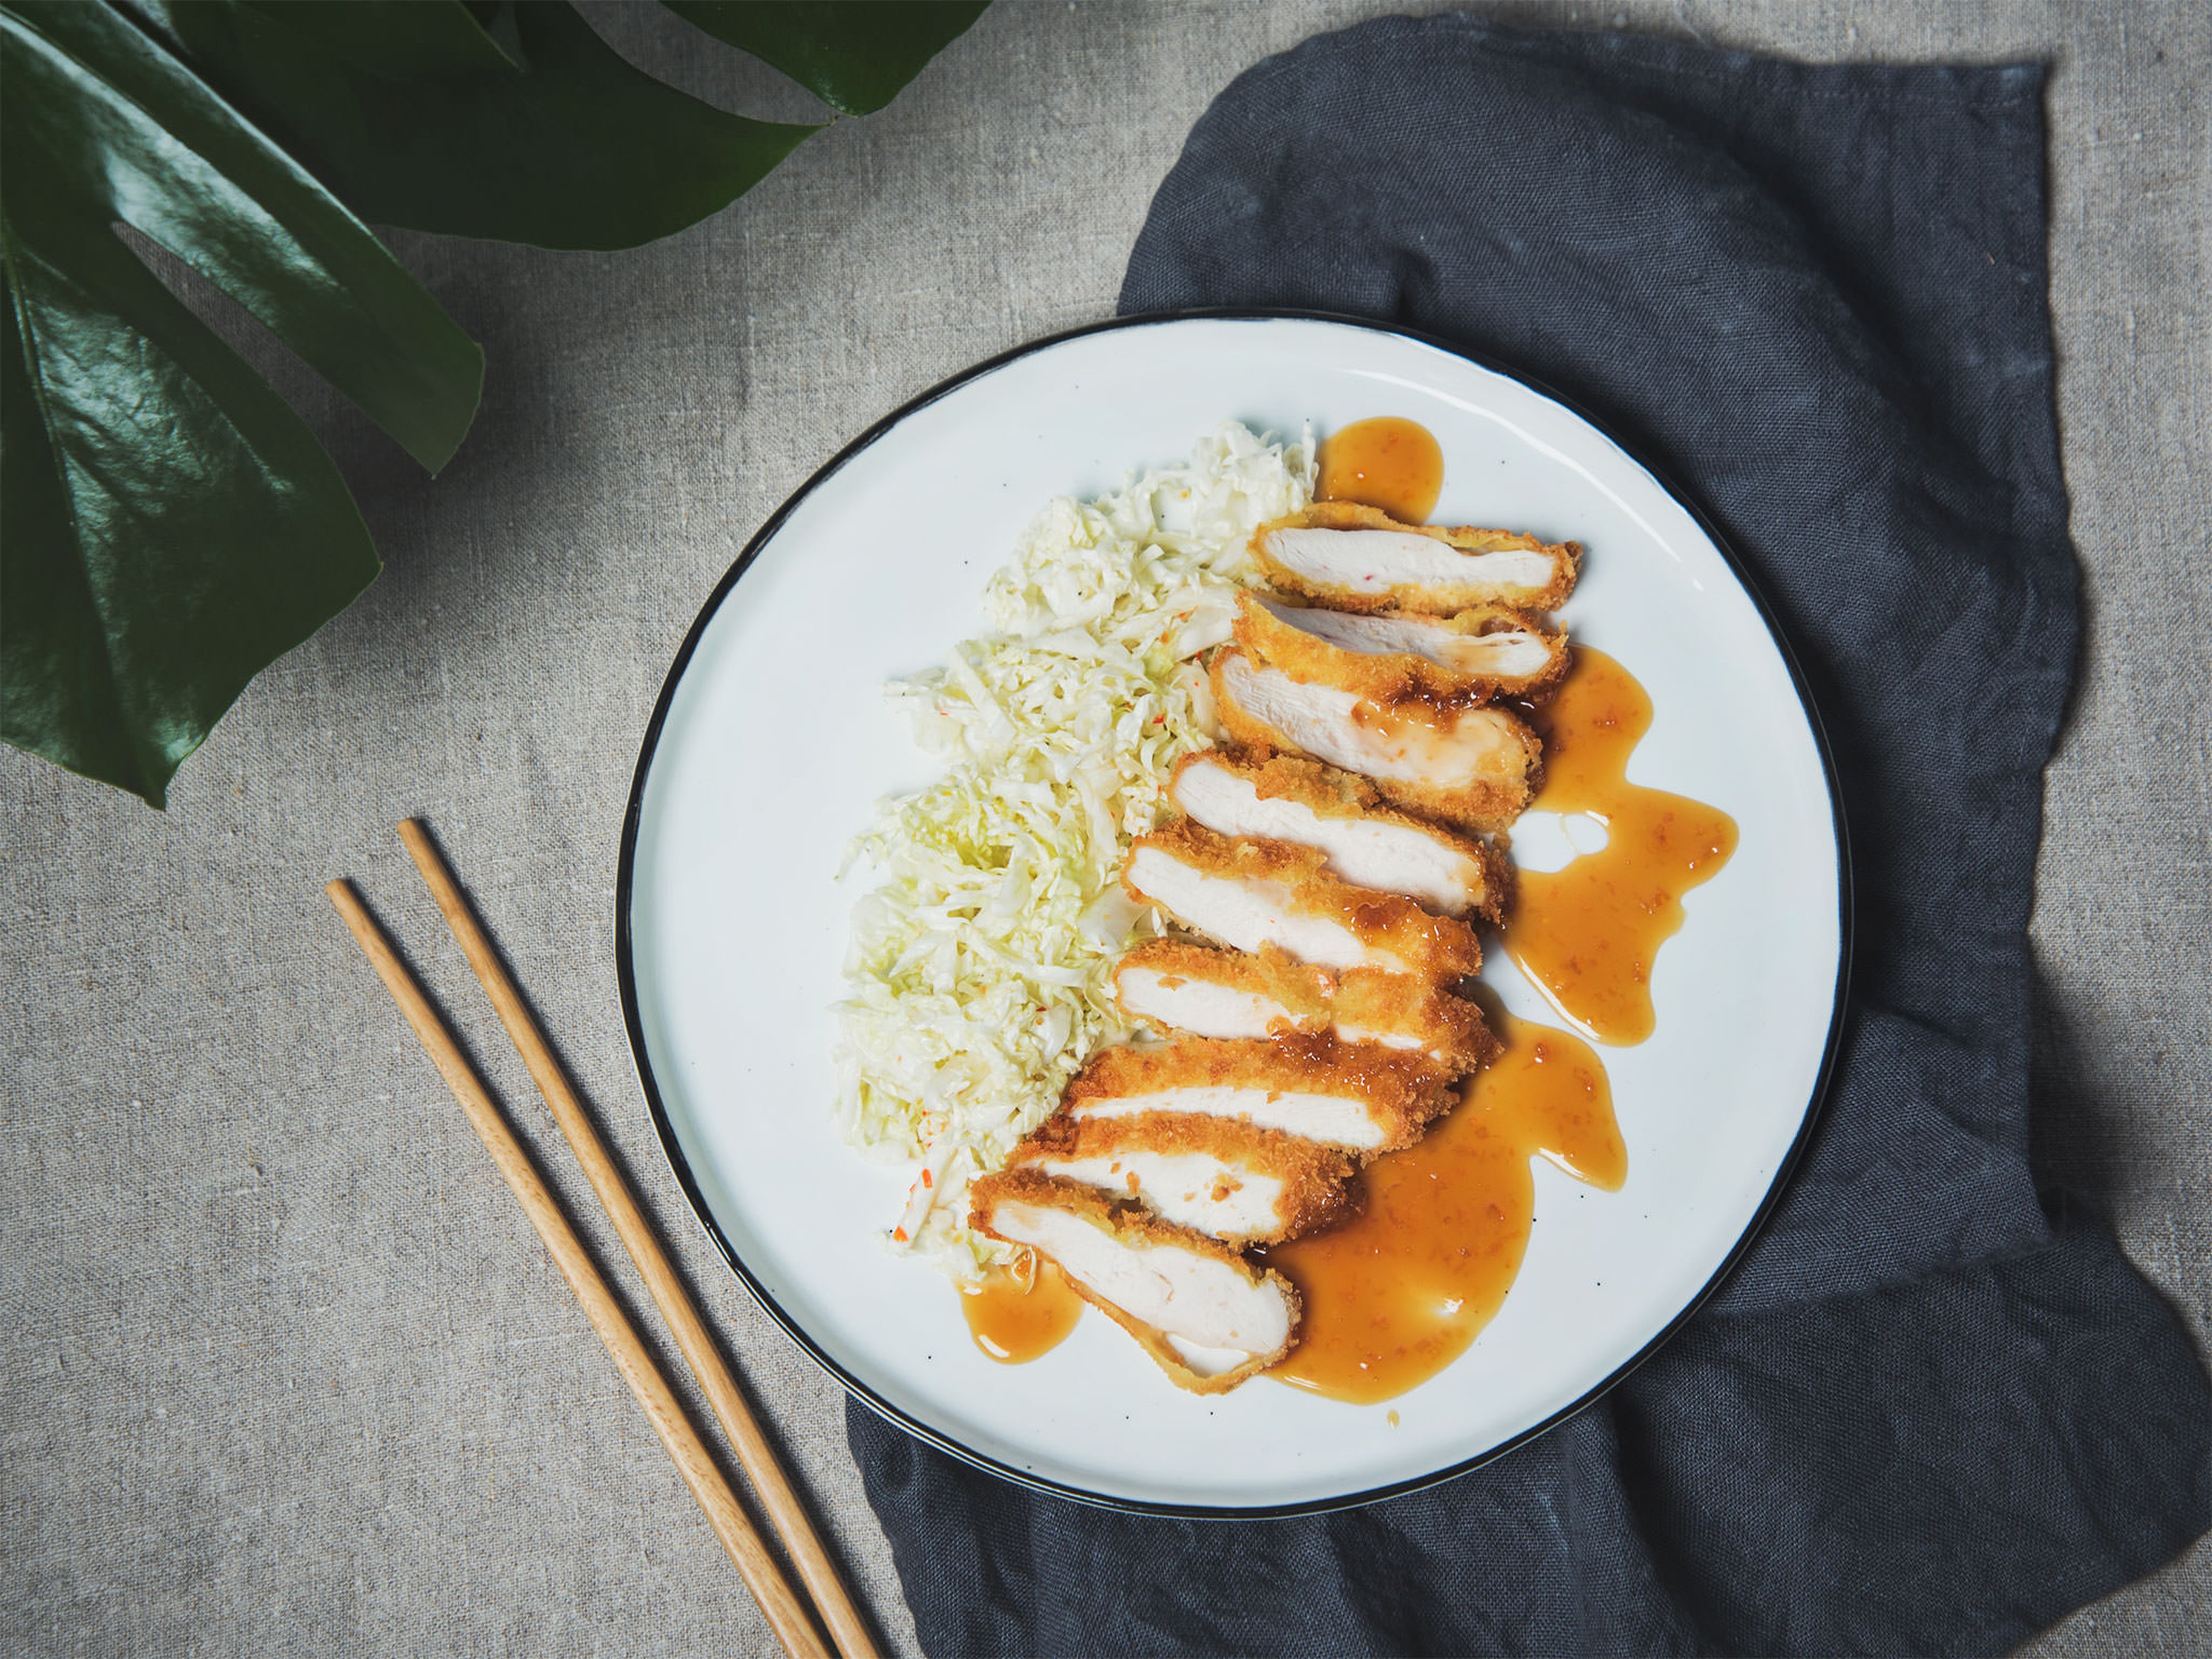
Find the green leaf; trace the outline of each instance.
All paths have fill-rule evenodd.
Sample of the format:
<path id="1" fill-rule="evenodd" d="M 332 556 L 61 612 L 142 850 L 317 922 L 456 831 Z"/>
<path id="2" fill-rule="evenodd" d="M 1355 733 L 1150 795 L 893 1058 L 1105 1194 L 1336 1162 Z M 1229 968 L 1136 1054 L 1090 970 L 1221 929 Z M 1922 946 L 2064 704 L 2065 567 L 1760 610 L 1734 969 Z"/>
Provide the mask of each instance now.
<path id="1" fill-rule="evenodd" d="M 119 15 L 104 6 L 0 0 L 0 278 L 4 278 L 4 354 L 0 378 L 0 738 L 162 805 L 168 780 L 255 673 L 349 604 L 380 568 L 365 529 L 337 471 L 288 406 L 152 275 L 114 232 L 126 222 L 221 287 L 432 469 L 448 459 L 471 421 L 481 383 L 481 354 L 373 235 L 312 177 Z"/>
<path id="2" fill-rule="evenodd" d="M 362 0 L 313 5 L 244 0 L 0 0 L 0 738 L 162 804 L 169 778 L 255 674 L 348 604 L 380 568 L 343 479 L 285 404 L 149 271 L 118 233 L 129 225 L 238 301 L 434 471 L 449 459 L 474 417 L 482 356 L 362 222 L 582 249 L 632 246 L 691 225 L 750 188 L 818 125 L 768 124 L 727 114 L 650 78 L 610 50 L 564 0 Z M 700 27 L 764 57 L 847 112 L 879 107 L 983 9 L 981 4 L 684 7 Z"/>
<path id="3" fill-rule="evenodd" d="M 701 29 L 772 64 L 842 112 L 861 115 L 887 106 L 939 52 L 965 31 L 988 8 L 988 0 L 833 0 L 829 4 L 802 0 L 664 0 L 664 3 Z"/>
<path id="4" fill-rule="evenodd" d="M 819 125 L 767 123 L 726 113 L 651 78 L 610 49 L 565 0 L 511 0 L 470 8 L 455 0 L 356 0 L 346 4 L 275 3 L 264 0 L 133 0 L 207 80 L 371 222 L 571 250 L 627 248 L 674 233 L 717 211 L 762 179 Z"/>

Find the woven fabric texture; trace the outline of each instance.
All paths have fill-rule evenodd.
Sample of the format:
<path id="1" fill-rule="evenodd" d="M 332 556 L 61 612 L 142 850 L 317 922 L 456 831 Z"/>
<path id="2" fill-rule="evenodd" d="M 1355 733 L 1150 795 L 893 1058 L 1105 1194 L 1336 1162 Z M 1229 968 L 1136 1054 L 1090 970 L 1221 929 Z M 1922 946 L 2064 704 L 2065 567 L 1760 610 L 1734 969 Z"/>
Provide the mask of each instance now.
<path id="1" fill-rule="evenodd" d="M 460 458 L 434 483 L 289 362 L 270 369 L 336 447 L 388 563 L 363 601 L 258 680 L 179 778 L 166 816 L 7 750 L 0 766 L 0 1648 L 31 1653 L 769 1653 L 768 1632 L 526 1224 L 319 893 L 330 875 L 355 874 L 459 1021 L 603 1261 L 628 1270 L 390 831 L 410 811 L 434 821 L 736 1358 L 889 1643 L 910 1650 L 914 1633 L 845 1445 L 841 1394 L 745 1299 L 693 1227 L 652 1139 L 620 1031 L 609 919 L 616 844 L 635 747 L 668 659 L 698 605 L 755 527 L 823 458 L 890 407 L 981 356 L 1110 313 L 1144 212 L 1204 106 L 1237 72 L 1318 31 L 1399 8 L 1337 0 L 1082 7 L 1009 0 L 884 112 L 826 131 L 728 213 L 648 250 L 571 256 L 405 236 L 396 246 L 489 356 L 486 406 Z M 2205 214 L 2212 196 L 2212 36 L 2195 4 L 1682 3 L 1483 8 L 1511 23 L 1617 27 L 1816 59 L 2049 61 L 2051 290 L 2065 475 L 2086 592 L 2083 669 L 2048 787 L 2034 924 L 2038 1171 L 2100 1212 L 2204 1340 L 2212 1319 L 2212 738 L 2202 698 L 2212 617 L 2212 315 Z M 2040 1638 L 2038 1654 L 2194 1653 L 2212 1644 L 2212 1549 L 2195 1553 Z M 809 100 L 653 8 L 593 5 L 592 21 L 647 68 L 748 114 L 805 119 Z"/>

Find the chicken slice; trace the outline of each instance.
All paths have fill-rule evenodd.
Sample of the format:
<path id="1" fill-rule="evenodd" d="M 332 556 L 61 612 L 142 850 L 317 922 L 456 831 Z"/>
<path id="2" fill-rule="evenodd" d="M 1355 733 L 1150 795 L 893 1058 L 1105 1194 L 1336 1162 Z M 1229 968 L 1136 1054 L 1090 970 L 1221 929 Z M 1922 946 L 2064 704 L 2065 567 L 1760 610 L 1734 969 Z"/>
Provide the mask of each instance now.
<path id="1" fill-rule="evenodd" d="M 1337 686 L 1384 706 L 1415 700 L 1440 704 L 1485 702 L 1503 696 L 1529 697 L 1546 692 L 1563 677 L 1570 663 L 1565 635 L 1522 613 L 1495 606 L 1467 611 L 1448 619 L 1398 612 L 1362 614 L 1289 604 L 1246 591 L 1239 593 L 1234 637 L 1249 656 L 1303 679 Z"/>
<path id="2" fill-rule="evenodd" d="M 1048 1176 L 1099 1188 L 1119 1199 L 1139 1200 L 1161 1218 L 1242 1247 L 1296 1237 L 1327 1224 L 1344 1210 L 1353 1161 L 1342 1151 L 1230 1120 L 1177 1114 L 1153 1114 L 1122 1117 L 1079 1119 L 1059 1114 L 1048 1120 L 1016 1148 L 1008 1167 L 1032 1167 Z"/>
<path id="3" fill-rule="evenodd" d="M 1421 1055 L 1368 1044 L 1343 1044 L 1329 1037 L 1291 1035 L 1265 1041 L 1187 1039 L 1148 1048 L 1121 1047 L 1101 1049 L 1067 1086 L 1064 1110 L 1076 1121 L 1166 1113 L 1233 1119 L 1365 1156 L 1394 1150 L 1418 1140 L 1427 1123 L 1452 1104 L 1451 1075 Z"/>
<path id="4" fill-rule="evenodd" d="M 1328 997 L 1334 977 L 1325 970 L 1300 963 L 1272 948 L 1255 956 L 1178 939 L 1155 939 L 1134 947 L 1116 964 L 1113 973 L 1118 1006 L 1133 1024 L 1146 1024 L 1164 1035 L 1179 1032 L 1206 1037 L 1259 1040 L 1295 1030 L 1316 1035 L 1331 1030 Z"/>
<path id="5" fill-rule="evenodd" d="M 1121 958 L 1114 974 L 1119 1006 L 1126 1015 L 1166 1035 L 1180 1032 L 1204 1037 L 1256 1040 L 1293 1031 L 1422 1053 L 1455 1073 L 1472 1073 L 1488 1061 L 1498 1047 L 1475 1005 L 1424 980 L 1362 968 L 1334 972 L 1301 964 L 1274 950 L 1252 955 L 1163 939 L 1141 945 Z"/>
<path id="6" fill-rule="evenodd" d="M 1464 921 L 1431 915 L 1410 899 L 1352 885 L 1326 873 L 1322 852 L 1283 842 L 1225 839 L 1190 819 L 1181 819 L 1138 839 L 1123 869 L 1122 884 L 1133 899 L 1166 910 L 1180 921 L 1240 949 L 1254 951 L 1272 944 L 1298 960 L 1333 968 L 1367 967 L 1448 981 L 1474 972 L 1480 965 L 1480 941 Z"/>
<path id="7" fill-rule="evenodd" d="M 1194 752 L 1181 761 L 1170 785 L 1170 799 L 1189 817 L 1220 835 L 1256 836 L 1315 848 L 1325 854 L 1328 872 L 1354 885 L 1402 894 L 1439 913 L 1457 917 L 1473 913 L 1494 921 L 1499 913 L 1507 877 L 1505 862 L 1485 845 L 1384 806 L 1375 787 L 1346 772 L 1291 757 L 1259 759 L 1209 749 Z"/>
<path id="8" fill-rule="evenodd" d="M 1032 1169 L 1012 1169 L 979 1177 L 971 1187 L 971 1223 L 981 1233 L 1039 1251 L 1057 1263 L 1076 1291 L 1127 1331 L 1178 1386 L 1199 1394 L 1224 1393 L 1284 1358 L 1295 1343 L 1301 1315 L 1299 1293 L 1279 1272 L 1257 1269 L 1219 1242 L 1149 1216 L 1133 1205 L 1114 1205 L 1091 1186 L 1054 1178 Z"/>
<path id="9" fill-rule="evenodd" d="M 1234 741 L 1256 748 L 1304 753 L 1371 780 L 1384 800 L 1480 832 L 1505 828 L 1526 807 L 1540 775 L 1541 745 L 1526 723 L 1494 707 L 1435 710 L 1417 702 L 1388 712 L 1346 690 L 1297 679 L 1232 649 L 1217 656 L 1212 672 L 1218 718 Z"/>
<path id="10" fill-rule="evenodd" d="M 1418 1051 L 1462 1075 L 1479 1070 L 1496 1056 L 1502 1046 L 1487 1027 L 1476 1005 L 1435 986 L 1424 986 L 1418 994 L 1410 993 L 1405 976 L 1380 975 L 1370 970 L 1352 970 L 1339 975 L 1332 1001 L 1333 1034 L 1347 1043 L 1372 1043 L 1399 1051 Z"/>
<path id="11" fill-rule="evenodd" d="M 1563 604 L 1575 585 L 1583 550 L 1578 543 L 1548 544 L 1525 535 L 1494 530 L 1407 526 L 1375 508 L 1351 503 L 1322 501 L 1298 514 L 1261 526 L 1252 538 L 1252 551 L 1270 580 L 1282 589 L 1348 610 L 1373 611 L 1391 608 L 1444 616 L 1486 605 L 1548 611 Z"/>

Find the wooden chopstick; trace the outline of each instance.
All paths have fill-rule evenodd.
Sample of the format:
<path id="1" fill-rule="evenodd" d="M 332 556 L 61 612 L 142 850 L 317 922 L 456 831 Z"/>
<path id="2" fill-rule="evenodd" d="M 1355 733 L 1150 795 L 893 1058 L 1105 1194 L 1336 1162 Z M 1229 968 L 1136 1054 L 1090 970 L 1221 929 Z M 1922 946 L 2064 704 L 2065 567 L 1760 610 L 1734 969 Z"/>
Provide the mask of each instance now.
<path id="1" fill-rule="evenodd" d="M 525 1150 L 426 996 L 348 882 L 336 879 L 326 884 L 326 893 L 457 1098 L 531 1220 L 784 1648 L 795 1659 L 831 1659 L 801 1599 L 795 1593 L 574 1231 L 541 1180 Z"/>
<path id="2" fill-rule="evenodd" d="M 418 819 L 400 823 L 398 833 L 608 1214 L 734 1449 L 739 1463 L 845 1659 L 878 1659 L 878 1651 L 864 1619 L 848 1595 L 835 1566 L 699 1313 L 482 927 L 449 867 Z"/>

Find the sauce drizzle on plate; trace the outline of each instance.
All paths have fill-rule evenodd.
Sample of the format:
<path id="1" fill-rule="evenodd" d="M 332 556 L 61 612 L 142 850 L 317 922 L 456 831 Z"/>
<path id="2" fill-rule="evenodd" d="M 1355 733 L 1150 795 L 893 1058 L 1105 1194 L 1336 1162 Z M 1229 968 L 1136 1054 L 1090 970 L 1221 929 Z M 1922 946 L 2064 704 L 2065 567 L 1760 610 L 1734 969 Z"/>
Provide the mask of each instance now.
<path id="1" fill-rule="evenodd" d="M 1522 871 L 1503 938 L 1512 959 L 1562 1014 L 1588 1035 L 1607 1045 L 1631 1046 L 1650 1037 L 1656 1024 L 1649 981 L 1658 950 L 1684 924 L 1681 895 L 1717 873 L 1736 847 L 1737 827 L 1729 815 L 1689 798 L 1629 782 L 1625 773 L 1632 753 L 1652 722 L 1652 702 L 1642 686 L 1619 662 L 1601 652 L 1577 645 L 1572 669 L 1553 700 L 1532 717 L 1544 741 L 1546 778 L 1529 810 L 1587 815 L 1606 826 L 1607 843 L 1553 873 Z"/>
<path id="2" fill-rule="evenodd" d="M 1052 1262 L 1038 1261 L 1033 1279 L 1027 1283 L 1005 1268 L 994 1268 L 978 1284 L 961 1286 L 961 1305 L 972 1338 L 982 1352 L 1002 1364 L 1017 1364 L 1034 1360 L 1059 1345 L 1073 1331 L 1084 1305 Z"/>
<path id="3" fill-rule="evenodd" d="M 1626 1158 L 1603 1065 L 1589 1045 L 1571 1033 L 1514 1018 L 1486 998 L 1486 1018 L 1506 1047 L 1491 1066 L 1468 1082 L 1463 1100 L 1417 1145 L 1380 1158 L 1366 1170 L 1364 1212 L 1333 1230 L 1271 1249 L 1267 1259 L 1298 1285 L 1305 1304 L 1300 1346 L 1268 1376 L 1299 1388 L 1352 1403 L 1375 1403 L 1404 1393 L 1437 1373 L 1463 1352 L 1501 1306 L 1524 1257 L 1534 1206 L 1530 1158 L 1542 1155 L 1589 1184 L 1614 1191 L 1626 1180 Z"/>
<path id="4" fill-rule="evenodd" d="M 1409 419 L 1387 416 L 1352 422 L 1333 434 L 1321 444 L 1316 495 L 1319 500 L 1346 501 L 1376 507 L 1404 524 L 1423 524 L 1433 510 L 1442 490 L 1444 466 L 1440 445 L 1427 428 Z"/>

